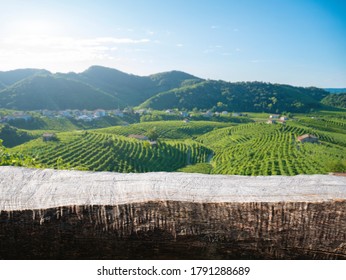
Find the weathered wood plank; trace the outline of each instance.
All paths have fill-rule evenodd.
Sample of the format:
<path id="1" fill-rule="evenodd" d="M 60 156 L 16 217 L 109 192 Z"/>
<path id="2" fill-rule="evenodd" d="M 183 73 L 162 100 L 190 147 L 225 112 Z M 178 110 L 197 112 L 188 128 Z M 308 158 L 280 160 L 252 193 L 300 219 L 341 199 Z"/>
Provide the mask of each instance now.
<path id="1" fill-rule="evenodd" d="M 346 259 L 346 177 L 318 175 L 286 177 L 282 176 L 264 177 L 216 176 L 193 174 L 169 173 L 125 174 L 43 170 L 7 167 L 0 167 L 0 258 L 5 259 L 147 259 L 299 259 Z"/>

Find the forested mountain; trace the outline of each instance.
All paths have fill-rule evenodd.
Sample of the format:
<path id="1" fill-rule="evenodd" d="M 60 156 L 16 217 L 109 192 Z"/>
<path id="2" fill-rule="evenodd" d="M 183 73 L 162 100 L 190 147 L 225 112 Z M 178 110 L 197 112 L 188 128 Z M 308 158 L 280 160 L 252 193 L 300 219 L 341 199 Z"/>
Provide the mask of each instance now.
<path id="1" fill-rule="evenodd" d="M 13 70 L 4 72 L 0 70 L 0 90 L 9 86 L 21 80 L 40 74 L 50 74 L 50 72 L 46 70 L 36 69 L 20 69 L 16 70 Z"/>
<path id="2" fill-rule="evenodd" d="M 18 82 L 0 92 L 0 107 L 21 110 L 29 110 L 46 109 L 55 110 L 71 108 L 72 109 L 94 109 L 99 108 L 110 109 L 115 107 L 119 104 L 119 100 L 105 92 L 91 87 L 83 83 L 76 81 L 48 75 L 41 76 L 37 75 Z"/>
<path id="3" fill-rule="evenodd" d="M 162 91 L 166 91 L 171 89 L 180 87 L 188 82 L 202 81 L 198 78 L 183 72 L 177 71 L 166 72 L 144 77 L 125 73 L 118 70 L 99 66 L 93 66 L 79 74 L 72 73 L 59 75 L 60 77 L 72 79 L 85 83 L 95 88 L 100 89 L 121 100 L 121 103 L 127 106 L 136 106 L 143 102 L 152 96 Z"/>
<path id="4" fill-rule="evenodd" d="M 346 108 L 346 93 L 341 93 L 337 94 L 331 94 L 325 97 L 321 102 L 326 105 L 335 107 Z"/>
<path id="5" fill-rule="evenodd" d="M 194 108 L 203 109 L 211 109 L 235 111 L 274 112 L 290 111 L 291 112 L 303 112 L 308 110 L 321 108 L 320 100 L 325 97 L 328 93 L 321 89 L 315 88 L 303 88 L 290 86 L 257 82 L 249 82 L 231 83 L 220 81 L 213 81 L 208 80 L 200 83 L 179 88 L 158 94 L 149 99 L 140 106 L 144 108 L 163 109 L 172 107 L 183 108 L 190 110 Z"/>
<path id="6" fill-rule="evenodd" d="M 222 81 L 204 80 L 189 74 L 178 71 L 165 72 L 148 76 L 138 76 L 122 72 L 114 69 L 98 66 L 93 66 L 81 73 L 53 74 L 45 70 L 29 69 L 0 72 L 0 108 L 23 110 L 48 109 L 54 110 L 67 109 L 95 109 L 99 108 L 108 109 L 123 108 L 127 106 L 138 106 L 142 108 L 165 109 L 171 108 L 190 109 L 194 108 L 207 110 L 211 109 L 235 111 L 274 112 L 280 111 L 303 112 L 321 108 L 325 106 L 319 102 L 330 93 L 321 89 L 315 88 L 305 88 L 258 82 L 245 82 L 231 83 Z M 323 102 L 327 105 L 332 105 L 328 103 Z"/>

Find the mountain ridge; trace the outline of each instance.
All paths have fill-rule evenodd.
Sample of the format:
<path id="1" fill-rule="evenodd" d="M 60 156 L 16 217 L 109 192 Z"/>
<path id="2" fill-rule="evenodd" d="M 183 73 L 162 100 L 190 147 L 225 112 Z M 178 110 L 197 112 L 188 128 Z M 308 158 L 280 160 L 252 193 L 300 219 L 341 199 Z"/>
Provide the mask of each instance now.
<path id="1" fill-rule="evenodd" d="M 194 108 L 208 110 L 251 111 L 275 112 L 279 111 L 302 112 L 313 109 L 320 109 L 328 105 L 323 105 L 320 101 L 328 95 L 327 91 L 317 88 L 306 88 L 287 85 L 258 82 L 239 82 L 233 83 L 220 80 L 206 80 L 184 72 L 175 70 L 144 76 L 129 74 L 116 69 L 95 65 L 79 73 L 72 72 L 66 73 L 54 73 L 41 69 L 21 69 L 4 72 L 0 72 L 0 108 L 22 110 L 52 109 L 56 110 L 69 109 L 95 109 L 99 108 L 108 109 L 131 106 L 132 107 L 160 109 L 176 108 L 181 110 L 186 109 L 190 110 Z"/>

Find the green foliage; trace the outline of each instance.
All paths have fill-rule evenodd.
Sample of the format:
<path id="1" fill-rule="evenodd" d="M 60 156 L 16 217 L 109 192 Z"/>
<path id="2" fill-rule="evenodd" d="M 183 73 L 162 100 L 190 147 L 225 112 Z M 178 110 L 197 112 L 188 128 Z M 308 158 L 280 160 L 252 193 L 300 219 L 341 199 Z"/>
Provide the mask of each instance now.
<path id="1" fill-rule="evenodd" d="M 326 163 L 327 167 L 330 172 L 346 172 L 346 160 L 343 161 L 339 160 L 336 160 L 332 161 Z"/>
<path id="2" fill-rule="evenodd" d="M 195 108 L 206 110 L 211 109 L 215 110 L 265 112 L 307 112 L 327 107 L 319 102 L 329 94 L 322 89 L 312 88 L 305 88 L 257 82 L 228 83 L 223 81 L 204 80 L 183 72 L 175 71 L 161 73 L 145 77 L 130 75 L 117 70 L 98 66 L 93 66 L 81 73 L 52 74 L 47 71 L 31 69 L 0 72 L 0 108 L 24 110 L 49 109 L 53 110 L 68 109 L 114 109 L 119 107 L 124 108 L 128 106 L 139 106 L 143 108 L 163 109 L 174 108 L 191 110 Z M 143 121 L 168 120 L 162 116 L 152 116 L 150 120 L 143 116 Z M 328 105 L 339 106 L 340 96 L 335 102 L 325 99 L 324 103 Z"/>
<path id="3" fill-rule="evenodd" d="M 16 152 L 9 152 L 2 144 L 3 142 L 0 138 L 0 166 L 18 166 L 31 167 L 35 167 L 37 168 L 41 166 L 36 162 L 36 160 L 35 159 L 29 156 Z"/>
<path id="4" fill-rule="evenodd" d="M 25 131 L 17 129 L 6 124 L 7 125 L 0 126 L 0 137 L 3 141 L 3 145 L 7 147 L 13 147 L 15 146 L 31 140 L 37 137 Z"/>
<path id="5" fill-rule="evenodd" d="M 138 122 L 139 118 L 135 115 L 129 115 L 125 114 L 123 118 L 115 116 L 108 116 L 100 118 L 87 122 L 82 120 L 78 120 L 69 118 L 59 118 L 37 117 L 33 117 L 30 121 L 20 120 L 14 120 L 9 122 L 11 126 L 22 129 L 29 130 L 39 130 L 70 131 L 84 129 L 92 129 L 108 127 L 118 125 L 122 125 L 128 123 Z"/>
<path id="6" fill-rule="evenodd" d="M 213 168 L 211 173 L 216 174 L 261 175 L 286 175 L 309 174 L 322 174 L 342 169 L 340 162 L 346 161 L 346 141 L 345 128 L 342 121 L 327 122 L 331 132 L 327 132 L 323 129 L 319 129 L 317 125 L 313 126 L 304 124 L 300 121 L 290 122 L 284 126 L 280 124 L 272 125 L 261 123 L 242 125 L 216 130 L 201 136 L 196 139 L 213 150 L 215 154 L 211 162 Z M 302 144 L 296 141 L 297 136 L 307 133 L 314 134 L 319 137 L 319 144 L 312 144 L 308 143 Z M 330 165 L 325 163 L 337 161 L 338 164 Z M 323 128 L 324 126 L 323 122 L 317 121 Z"/>
<path id="7" fill-rule="evenodd" d="M 19 69 L 17 70 L 8 71 L 4 72 L 0 71 L 0 84 L 2 84 L 4 88 L 5 88 L 14 84 L 24 79 L 32 77 L 36 75 L 41 75 L 45 74 L 46 75 L 51 73 L 45 70 L 35 69 Z"/>
<path id="8" fill-rule="evenodd" d="M 147 99 L 161 91 L 165 91 L 202 80 L 191 75 L 177 71 L 167 72 L 145 77 L 136 76 L 121 72 L 115 69 L 97 66 L 93 66 L 81 73 L 52 74 L 47 71 L 31 69 L 25 70 L 18 70 L 6 72 L 0 72 L 0 108 L 6 108 L 22 110 L 51 109 L 49 110 L 76 109 L 114 109 L 119 107 L 134 106 L 139 105 Z"/>
<path id="9" fill-rule="evenodd" d="M 152 127 L 154 128 L 149 129 L 147 133 L 146 132 L 146 136 L 152 141 L 156 141 L 159 137 L 159 134 L 156 129 L 156 127 Z"/>
<path id="10" fill-rule="evenodd" d="M 322 101 L 321 102 L 326 105 L 335 107 L 346 108 L 346 93 L 341 93 L 339 94 L 331 94 L 322 99 Z"/>
<path id="11" fill-rule="evenodd" d="M 321 108 L 320 100 L 329 94 L 323 90 L 315 88 L 303 88 L 283 85 L 255 82 L 228 83 L 221 81 L 210 81 L 208 80 L 195 84 L 170 90 L 170 91 L 160 93 L 145 101 L 140 107 L 143 108 L 151 108 L 161 110 L 169 108 L 176 108 L 180 109 L 184 108 L 191 110 L 195 107 L 199 109 L 209 110 L 214 107 L 230 111 L 272 112 L 272 113 L 285 111 L 296 112 L 307 112 L 312 108 L 316 109 Z"/>
<path id="12" fill-rule="evenodd" d="M 156 146 L 152 146 L 146 141 L 140 141 L 120 136 L 94 132 L 92 133 L 71 133 L 59 134 L 60 142 L 43 142 L 40 138 L 29 143 L 18 147 L 15 149 L 26 154 L 39 158 L 39 163 L 50 168 L 104 171 L 127 172 L 174 171 L 187 165 L 205 161 L 211 153 L 209 149 L 202 145 L 193 141 L 160 141 Z"/>
<path id="13" fill-rule="evenodd" d="M 181 168 L 177 170 L 178 172 L 193 173 L 210 174 L 212 170 L 212 165 L 208 163 L 197 163 L 192 165 L 188 165 L 185 167 Z"/>
<path id="14" fill-rule="evenodd" d="M 26 110 L 48 109 L 52 110 L 67 109 L 95 109 L 99 108 L 110 109 L 114 108 L 121 102 L 117 98 L 81 82 L 62 78 L 51 75 L 35 75 L 12 85 L 1 91 L 0 98 L 0 107 L 15 109 Z"/>
<path id="15" fill-rule="evenodd" d="M 149 122 L 134 124 L 127 126 L 119 126 L 101 129 L 95 131 L 102 133 L 107 133 L 119 135 L 127 136 L 131 134 L 147 134 L 151 129 L 155 128 L 159 138 L 174 139 L 189 139 L 203 134 L 213 130 L 214 129 L 230 126 L 232 124 L 214 122 L 206 121 L 192 121 L 188 123 L 181 121 L 161 121 L 157 122 Z"/>
<path id="16" fill-rule="evenodd" d="M 285 125 L 279 124 L 271 125 L 264 123 L 265 115 L 260 113 L 250 114 L 261 122 L 241 124 L 202 121 L 194 121 L 187 123 L 180 121 L 165 121 L 140 123 L 127 126 L 119 126 L 88 131 L 58 133 L 59 142 L 43 142 L 41 138 L 24 143 L 9 150 L 2 149 L 2 164 L 13 165 L 38 165 L 52 168 L 63 169 L 129 172 L 173 171 L 206 173 L 211 174 L 265 175 L 325 174 L 331 172 L 345 172 L 346 160 L 346 118 L 344 114 L 337 112 L 315 112 L 313 117 L 304 115 L 294 114 L 294 119 L 288 121 Z M 154 131 L 161 140 L 154 147 L 147 141 L 140 141 L 126 137 L 130 134 L 150 135 Z M 307 133 L 316 135 L 319 139 L 319 144 L 303 143 L 298 142 L 297 137 Z M 38 159 L 33 162 L 29 161 L 34 158 Z"/>

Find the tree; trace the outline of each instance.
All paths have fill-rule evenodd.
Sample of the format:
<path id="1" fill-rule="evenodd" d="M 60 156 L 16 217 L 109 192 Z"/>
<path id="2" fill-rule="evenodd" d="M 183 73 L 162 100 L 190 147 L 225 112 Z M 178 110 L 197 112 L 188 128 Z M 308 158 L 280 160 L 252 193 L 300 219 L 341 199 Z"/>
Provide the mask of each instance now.
<path id="1" fill-rule="evenodd" d="M 156 129 L 156 127 L 152 128 L 149 130 L 148 131 L 146 134 L 147 137 L 152 141 L 156 141 L 158 139 L 159 135 Z"/>

